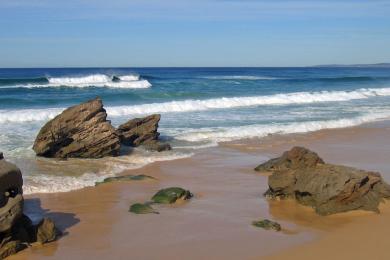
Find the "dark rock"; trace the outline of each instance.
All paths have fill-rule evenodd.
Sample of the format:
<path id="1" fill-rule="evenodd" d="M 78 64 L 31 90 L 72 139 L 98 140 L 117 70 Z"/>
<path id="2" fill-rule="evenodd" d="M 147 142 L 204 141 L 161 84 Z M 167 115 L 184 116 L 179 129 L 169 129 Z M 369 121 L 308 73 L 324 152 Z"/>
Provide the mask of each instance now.
<path id="1" fill-rule="evenodd" d="M 324 162 L 316 153 L 309 150 L 303 147 L 294 147 L 289 151 L 284 152 L 282 156 L 268 161 L 260 165 L 255 168 L 256 171 L 271 171 L 287 169 L 306 168 L 314 167 L 318 164 L 324 164 Z"/>
<path id="2" fill-rule="evenodd" d="M 390 198 L 390 187 L 381 177 L 379 173 L 366 171 L 344 166 L 327 164 L 314 153 L 306 149 L 306 151 L 297 153 L 292 151 L 297 149 L 303 151 L 304 148 L 293 148 L 291 151 L 284 153 L 282 157 L 270 160 L 261 166 L 261 169 L 274 169 L 272 174 L 268 180 L 269 188 L 265 195 L 271 198 L 291 198 L 295 199 L 300 203 L 314 208 L 317 213 L 321 215 L 326 215 L 360 209 L 365 210 L 379 212 L 378 207 L 384 198 Z M 286 155 L 291 153 L 295 154 L 294 159 L 286 159 Z"/>
<path id="3" fill-rule="evenodd" d="M 281 225 L 279 223 L 272 221 L 271 221 L 267 219 L 263 219 L 265 220 L 257 221 L 253 221 L 252 224 L 254 226 L 262 228 L 268 230 L 272 230 L 270 229 L 277 231 L 281 231 Z"/>
<path id="4" fill-rule="evenodd" d="M 44 218 L 37 226 L 36 240 L 37 242 L 42 244 L 54 241 L 60 233 L 52 220 L 48 218 Z"/>
<path id="5" fill-rule="evenodd" d="M 23 182 L 22 175 L 20 171 L 15 165 L 10 163 L 3 159 L 0 162 L 0 232 L 4 232 L 10 230 L 11 228 L 22 215 L 23 213 L 23 203 L 22 188 Z"/>
<path id="6" fill-rule="evenodd" d="M 95 185 L 99 185 L 100 184 L 113 182 L 120 181 L 133 181 L 150 180 L 156 180 L 155 178 L 147 175 L 129 175 L 125 176 L 121 176 L 105 178 L 104 180 L 100 182 L 96 182 Z"/>
<path id="7" fill-rule="evenodd" d="M 115 130 L 107 119 L 107 115 L 100 98 L 95 99 L 69 108 L 47 123 L 40 131 L 35 141 L 33 148 L 37 155 L 46 157 L 65 158 L 75 157 L 80 158 L 100 158 L 106 156 L 115 156 L 119 155 L 120 147 L 120 140 Z"/>
<path id="8" fill-rule="evenodd" d="M 5 242 L 5 243 L 1 245 L 0 252 L 0 259 L 3 259 L 11 255 L 15 254 L 20 251 L 26 248 L 28 246 L 18 241 L 8 241 L 10 242 Z"/>
<path id="9" fill-rule="evenodd" d="M 151 214 L 149 213 L 160 214 L 152 208 L 148 203 L 140 204 L 142 203 L 137 203 L 132 205 L 131 204 L 129 211 L 130 212 L 137 214 Z"/>
<path id="10" fill-rule="evenodd" d="M 120 125 L 117 130 L 117 132 L 121 139 L 121 142 L 125 145 L 134 147 L 143 146 L 148 150 L 159 151 L 171 150 L 171 146 L 168 144 L 159 143 L 158 139 L 159 137 L 158 126 L 161 116 L 158 114 L 154 114 L 143 118 L 137 118 L 130 120 L 124 124 Z"/>
<path id="11" fill-rule="evenodd" d="M 193 195 L 190 191 L 177 187 L 173 187 L 169 188 L 163 189 L 159 191 L 152 197 L 152 201 L 155 203 L 166 204 L 170 204 L 174 203 L 178 200 L 187 200 L 193 197 Z"/>
<path id="12" fill-rule="evenodd" d="M 0 152 L 0 160 L 4 159 L 3 152 Z"/>

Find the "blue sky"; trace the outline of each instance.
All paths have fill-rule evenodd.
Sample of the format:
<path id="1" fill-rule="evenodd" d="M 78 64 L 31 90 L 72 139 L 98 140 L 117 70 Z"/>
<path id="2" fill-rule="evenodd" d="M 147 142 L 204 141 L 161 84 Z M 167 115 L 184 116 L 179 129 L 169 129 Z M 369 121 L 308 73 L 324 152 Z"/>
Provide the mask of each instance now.
<path id="1" fill-rule="evenodd" d="M 344 64 L 390 62 L 390 0 L 310 0 L 196 0 L 192 1 L 180 0 L 65 0 L 0 0 L 0 67 L 126 66 L 134 67 L 153 66 L 302 66 L 320 64 Z"/>

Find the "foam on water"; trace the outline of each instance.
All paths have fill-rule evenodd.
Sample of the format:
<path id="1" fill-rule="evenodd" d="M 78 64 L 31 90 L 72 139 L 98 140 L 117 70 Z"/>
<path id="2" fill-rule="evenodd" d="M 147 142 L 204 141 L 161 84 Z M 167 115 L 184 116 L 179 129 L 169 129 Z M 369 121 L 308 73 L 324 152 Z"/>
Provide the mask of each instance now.
<path id="1" fill-rule="evenodd" d="M 81 189 L 87 187 L 95 186 L 95 183 L 103 180 L 106 178 L 114 176 L 125 170 L 132 169 L 137 169 L 154 162 L 162 161 L 166 161 L 187 158 L 192 156 L 192 153 L 183 153 L 171 151 L 170 152 L 139 154 L 133 154 L 130 156 L 124 156 L 113 158 L 109 158 L 96 160 L 96 163 L 101 165 L 104 170 L 97 172 L 89 172 L 85 173 L 80 176 L 75 176 L 40 174 L 24 176 L 24 181 L 25 183 L 23 188 L 24 194 L 67 192 L 73 190 Z M 66 163 L 73 163 L 73 159 L 68 162 L 63 163 L 62 167 L 66 167 Z M 56 166 L 61 168 L 61 165 Z"/>
<path id="2" fill-rule="evenodd" d="M 350 127 L 382 119 L 386 119 L 390 117 L 390 111 L 373 113 L 353 118 L 333 120 L 316 121 L 272 124 L 262 125 L 252 125 L 233 127 L 222 127 L 194 129 L 186 133 L 175 136 L 176 139 L 192 142 L 203 142 L 207 141 L 212 142 L 221 142 L 237 140 L 248 138 L 259 138 L 264 137 L 270 134 L 278 134 L 303 133 L 317 131 L 323 129 L 329 129 Z"/>
<path id="3" fill-rule="evenodd" d="M 160 113 L 203 111 L 217 109 L 225 109 L 241 107 L 276 105 L 303 104 L 325 102 L 348 101 L 360 99 L 365 99 L 380 96 L 390 96 L 390 88 L 373 88 L 369 89 L 359 89 L 352 91 L 332 91 L 310 92 L 299 92 L 264 96 L 242 97 L 220 98 L 201 100 L 190 100 L 176 101 L 128 106 L 118 106 L 106 107 L 107 113 L 111 117 L 130 115 Z M 48 108 L 46 109 L 3 110 L 0 110 L 0 122 L 19 122 L 42 121 L 49 120 L 66 108 Z"/>

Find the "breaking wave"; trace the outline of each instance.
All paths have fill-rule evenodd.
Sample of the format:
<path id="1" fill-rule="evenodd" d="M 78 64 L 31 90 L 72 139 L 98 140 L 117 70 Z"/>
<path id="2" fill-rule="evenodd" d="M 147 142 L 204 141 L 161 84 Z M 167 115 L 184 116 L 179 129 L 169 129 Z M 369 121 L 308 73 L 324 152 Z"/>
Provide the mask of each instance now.
<path id="1" fill-rule="evenodd" d="M 367 114 L 362 116 L 346 119 L 315 121 L 304 122 L 284 123 L 261 125 L 252 125 L 233 127 L 226 127 L 206 128 L 194 129 L 193 131 L 181 134 L 175 137 L 175 139 L 192 142 L 203 142 L 207 141 L 212 142 L 223 142 L 251 138 L 259 138 L 264 137 L 270 134 L 279 134 L 302 133 L 312 132 L 324 129 L 330 129 L 350 127 L 383 119 L 386 119 L 390 117 L 390 111 L 387 112 Z"/>
<path id="2" fill-rule="evenodd" d="M 225 109 L 242 107 L 259 106 L 279 105 L 300 104 L 328 102 L 338 102 L 355 100 L 381 96 L 390 96 L 390 88 L 376 88 L 374 89 L 360 89 L 352 91 L 333 91 L 311 92 L 299 92 L 283 94 L 278 94 L 266 96 L 242 97 L 220 98 L 201 100 L 193 100 L 173 101 L 162 103 L 157 103 L 127 106 L 118 106 L 106 107 L 107 113 L 111 117 L 130 115 L 158 113 L 185 112 L 213 110 L 214 109 Z M 46 109 L 33 109 L 11 110 L 0 110 L 0 122 L 15 122 L 44 121 L 53 118 L 64 110 L 64 108 L 50 108 Z"/>
<path id="3" fill-rule="evenodd" d="M 152 86 L 150 82 L 146 79 L 142 79 L 139 75 L 133 75 L 111 76 L 103 74 L 95 74 L 91 75 L 70 77 L 51 77 L 37 78 L 5 79 L 0 79 L 0 88 L 16 87 L 33 88 L 56 87 L 98 87 L 121 88 L 148 88 Z"/>

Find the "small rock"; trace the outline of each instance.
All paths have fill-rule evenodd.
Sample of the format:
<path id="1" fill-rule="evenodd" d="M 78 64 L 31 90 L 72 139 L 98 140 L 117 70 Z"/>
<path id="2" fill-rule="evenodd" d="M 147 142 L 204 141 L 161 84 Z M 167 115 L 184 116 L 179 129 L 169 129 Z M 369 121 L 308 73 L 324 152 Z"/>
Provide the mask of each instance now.
<path id="1" fill-rule="evenodd" d="M 150 179 L 151 180 L 156 180 L 154 177 L 146 175 L 128 175 L 126 176 L 121 176 L 105 178 L 104 180 L 100 182 L 96 182 L 95 185 L 100 185 L 100 184 L 113 182 L 120 181 L 138 181 Z"/>
<path id="2" fill-rule="evenodd" d="M 172 187 L 170 188 L 163 189 L 159 191 L 152 197 L 152 201 L 156 203 L 166 204 L 170 204 L 175 203 L 178 199 L 187 200 L 193 197 L 193 195 L 190 191 L 177 187 Z"/>
<path id="3" fill-rule="evenodd" d="M 11 255 L 15 254 L 20 251 L 26 248 L 27 246 L 19 241 L 10 241 L 1 245 L 0 252 L 0 259 L 3 259 Z"/>
<path id="4" fill-rule="evenodd" d="M 56 227 L 54 223 L 51 219 L 47 218 L 44 218 L 37 226 L 37 242 L 42 244 L 54 241 L 57 237 L 59 234 L 59 232 Z"/>
<path id="5" fill-rule="evenodd" d="M 146 203 L 145 204 L 137 203 L 130 206 L 129 212 L 131 212 L 137 214 L 151 214 L 149 213 L 159 214 L 158 212 L 154 210 L 151 206 Z"/>
<path id="6" fill-rule="evenodd" d="M 145 149 L 152 151 L 156 151 L 159 152 L 172 150 L 172 147 L 167 143 L 162 143 L 158 141 L 151 141 L 147 143 L 142 146 L 146 148 Z"/>
<path id="7" fill-rule="evenodd" d="M 0 152 L 0 160 L 4 159 L 3 152 Z"/>
<path id="8" fill-rule="evenodd" d="M 252 224 L 254 226 L 262 228 L 268 230 L 272 230 L 270 229 L 277 231 L 281 231 L 281 225 L 279 223 L 272 221 L 271 221 L 267 219 L 263 219 L 265 220 L 257 221 L 253 221 Z"/>

